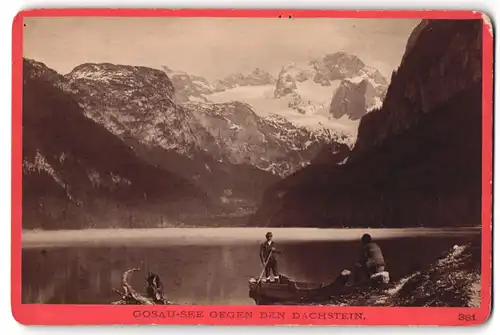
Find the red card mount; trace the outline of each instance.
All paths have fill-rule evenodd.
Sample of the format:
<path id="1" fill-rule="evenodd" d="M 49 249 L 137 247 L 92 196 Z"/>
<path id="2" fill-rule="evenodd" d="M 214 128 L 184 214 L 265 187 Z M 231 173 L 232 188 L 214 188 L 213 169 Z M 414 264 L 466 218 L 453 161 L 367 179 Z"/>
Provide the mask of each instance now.
<path id="1" fill-rule="evenodd" d="M 299 325 L 476 325 L 486 322 L 491 312 L 492 258 L 492 180 L 493 32 L 488 16 L 476 11 L 384 11 L 181 9 L 38 9 L 19 12 L 13 21 L 12 216 L 12 308 L 15 319 L 26 325 L 122 324 Z M 344 49 L 320 51 L 328 55 L 318 57 L 316 20 L 325 26 L 325 40 L 339 21 L 338 43 Z M 196 29 L 175 28 L 179 21 L 141 25 L 148 19 L 203 19 L 203 40 Z M 103 40 L 70 21 L 83 18 L 102 21 Z M 336 130 L 328 137 L 304 123 L 319 118 Z M 383 56 L 400 41 L 401 60 L 392 69 Z M 403 39 L 389 25 L 397 21 L 416 20 Z M 204 72 L 200 75 L 170 69 L 163 59 Z M 349 48 L 358 50 L 368 61 L 389 69 L 389 76 L 359 59 Z M 370 29 L 346 28 L 347 19 L 363 28 L 366 20 L 374 22 Z M 357 282 L 358 273 L 368 274 L 369 290 Z M 297 55 L 291 66 L 280 63 L 284 57 Z M 144 294 L 140 277 L 150 271 Z M 118 21 L 138 18 L 143 21 L 127 25 Z M 339 131 L 356 125 L 354 136 Z M 272 24 L 262 19 L 274 19 L 291 24 Z M 164 45 L 156 34 L 165 28 Z M 374 241 L 359 240 L 368 231 Z M 209 18 L 227 19 L 217 26 Z M 358 263 L 358 246 L 366 252 Z M 113 41 L 120 31 L 128 38 Z M 77 39 L 81 42 L 77 49 L 69 41 Z M 308 49 L 315 59 L 304 59 Z M 241 64 L 242 73 L 231 74 Z"/>

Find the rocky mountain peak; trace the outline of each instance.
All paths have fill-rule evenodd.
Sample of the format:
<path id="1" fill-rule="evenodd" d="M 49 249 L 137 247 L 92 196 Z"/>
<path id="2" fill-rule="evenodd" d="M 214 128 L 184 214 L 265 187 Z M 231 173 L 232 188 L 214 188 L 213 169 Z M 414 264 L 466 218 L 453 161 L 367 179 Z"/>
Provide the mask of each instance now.
<path id="1" fill-rule="evenodd" d="M 190 101 L 199 101 L 203 102 L 208 100 L 204 96 L 215 92 L 216 88 L 211 84 L 204 77 L 196 75 L 189 74 L 183 71 L 176 71 L 164 65 L 162 68 L 164 72 L 168 75 L 173 84 L 175 92 L 174 97 L 176 102 L 183 103 Z"/>
<path id="2" fill-rule="evenodd" d="M 64 90 L 69 90 L 69 86 L 65 79 L 62 75 L 51 69 L 44 64 L 40 62 L 36 61 L 32 59 L 24 58 L 23 61 L 23 77 L 31 79 L 41 79 L 48 82 L 57 87 Z"/>
<path id="3" fill-rule="evenodd" d="M 59 73 L 49 68 L 44 64 L 39 62 L 32 59 L 26 58 L 23 61 L 23 75 L 32 79 L 37 78 L 45 79 L 48 81 L 58 81 L 63 77 Z"/>
<path id="4" fill-rule="evenodd" d="M 316 73 L 314 77 L 314 81 L 319 84 L 329 86 L 329 83 L 334 80 L 340 80 L 349 77 L 356 77 L 365 66 L 365 65 L 357 56 L 348 54 L 344 52 L 335 52 L 337 53 L 328 54 L 321 58 L 312 61 L 311 63 Z"/>
<path id="5" fill-rule="evenodd" d="M 274 97 L 277 98 L 283 97 L 289 94 L 294 93 L 297 89 L 296 77 L 298 70 L 293 64 L 288 64 L 283 67 L 279 74 L 274 93 Z"/>
<path id="6" fill-rule="evenodd" d="M 174 87 L 170 79 L 164 71 L 146 67 L 139 66 L 121 65 L 106 63 L 86 63 L 78 66 L 65 76 L 70 82 L 102 83 L 111 87 L 121 94 L 132 94 L 134 90 L 150 91 L 154 88 L 155 91 L 159 89 L 170 98 L 174 95 Z"/>
<path id="7" fill-rule="evenodd" d="M 218 91 L 222 90 L 229 89 L 241 86 L 252 86 L 267 85 L 274 84 L 277 80 L 270 73 L 260 68 L 256 68 L 250 72 L 240 72 L 229 75 L 222 79 L 217 81 L 215 85 Z"/>
<path id="8" fill-rule="evenodd" d="M 382 142 L 387 138 L 406 130 L 426 114 L 451 98 L 477 84 L 481 79 L 481 20 L 448 21 L 431 20 L 424 21 L 415 28 L 408 41 L 406 51 L 399 68 L 394 73 L 381 110 L 360 123 L 356 151 L 360 152 Z"/>
<path id="9" fill-rule="evenodd" d="M 343 52 L 335 52 L 301 65 L 290 63 L 283 66 L 280 72 L 274 93 L 274 97 L 278 99 L 284 98 L 289 99 L 289 107 L 302 114 L 313 113 L 322 109 L 329 104 L 329 112 L 332 117 L 337 119 L 347 115 L 350 120 L 358 120 L 369 111 L 380 106 L 385 96 L 388 83 L 384 76 L 376 69 L 366 65 L 359 57 Z M 309 98 L 307 92 L 328 92 L 327 98 Z"/>
<path id="10" fill-rule="evenodd" d="M 373 88 L 369 82 L 365 79 L 358 82 L 349 80 L 343 80 L 332 99 L 330 106 L 330 111 L 333 116 L 338 119 L 345 115 L 352 120 L 358 120 L 366 113 L 367 109 L 370 105 L 367 95 L 368 87 Z"/>

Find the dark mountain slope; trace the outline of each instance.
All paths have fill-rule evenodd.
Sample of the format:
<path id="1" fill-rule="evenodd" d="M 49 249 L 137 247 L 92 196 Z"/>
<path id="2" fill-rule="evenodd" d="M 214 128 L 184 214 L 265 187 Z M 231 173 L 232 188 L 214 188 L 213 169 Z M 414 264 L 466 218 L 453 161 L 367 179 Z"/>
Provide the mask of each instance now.
<path id="1" fill-rule="evenodd" d="M 65 76 L 60 75 L 43 64 L 32 60 L 26 60 L 31 70 L 25 76 L 33 79 L 40 78 L 70 95 L 81 107 L 85 117 L 92 120 L 130 149 L 137 160 L 185 179 L 208 195 L 212 203 L 218 205 L 211 207 L 210 216 L 237 212 L 241 214 L 253 210 L 260 201 L 263 190 L 280 178 L 244 162 L 234 162 L 229 159 L 223 139 L 214 137 L 204 127 L 192 111 L 173 102 L 174 87 L 165 72 L 149 68 L 110 64 L 83 64 L 78 66 L 69 74 Z"/>
<path id="2" fill-rule="evenodd" d="M 410 45 L 398 71 L 394 75 L 382 108 L 366 115 L 361 121 L 357 143 L 346 164 L 315 163 L 277 184 L 266 193 L 263 206 L 252 220 L 253 224 L 284 226 L 355 227 L 468 226 L 480 224 L 481 204 L 481 114 L 482 109 L 481 70 L 481 21 L 425 21 Z"/>
<path id="3" fill-rule="evenodd" d="M 141 211 L 154 210 L 158 215 L 179 213 L 207 202 L 206 195 L 183 178 L 160 169 L 138 158 L 130 148 L 103 127 L 84 116 L 83 111 L 72 97 L 55 86 L 50 82 L 33 74 L 36 69 L 30 62 L 25 61 L 23 69 L 24 73 L 23 98 L 23 228 L 77 228 L 99 226 L 106 226 L 111 223 L 107 220 L 121 219 L 120 225 L 127 225 L 128 219 L 140 207 Z"/>

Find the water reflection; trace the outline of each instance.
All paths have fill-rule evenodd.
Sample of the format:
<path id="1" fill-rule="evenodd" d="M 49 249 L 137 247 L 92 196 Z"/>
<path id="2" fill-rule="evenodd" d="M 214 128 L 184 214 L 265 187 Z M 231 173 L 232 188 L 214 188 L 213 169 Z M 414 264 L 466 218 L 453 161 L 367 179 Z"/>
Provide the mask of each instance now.
<path id="1" fill-rule="evenodd" d="M 140 291 L 144 291 L 144 278 L 147 269 L 158 273 L 164 282 L 166 293 L 169 299 L 181 304 L 219 304 L 246 305 L 254 303 L 248 296 L 247 282 L 250 277 L 260 275 L 261 266 L 258 254 L 260 244 L 235 241 L 234 244 L 215 245 L 155 246 L 150 247 L 140 246 L 38 248 L 24 249 L 22 257 L 22 302 L 28 303 L 107 304 L 119 298 L 112 288 L 120 288 L 121 275 L 127 268 L 140 267 L 142 272 L 133 274 L 131 284 Z M 278 235 L 275 239 L 283 253 L 279 257 L 280 271 L 299 280 L 324 281 L 333 280 L 342 269 L 351 267 L 358 258 L 359 245 L 357 241 L 340 241 L 280 242 Z M 479 238 L 476 233 L 462 236 L 441 236 L 386 239 L 378 241 L 384 251 L 388 268 L 393 278 L 397 279 L 432 262 L 447 248 Z"/>

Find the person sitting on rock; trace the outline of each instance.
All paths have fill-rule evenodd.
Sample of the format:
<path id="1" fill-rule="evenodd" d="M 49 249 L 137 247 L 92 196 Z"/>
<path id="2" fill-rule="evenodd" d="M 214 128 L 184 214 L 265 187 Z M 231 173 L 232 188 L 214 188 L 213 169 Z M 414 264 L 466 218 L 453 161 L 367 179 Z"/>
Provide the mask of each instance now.
<path id="1" fill-rule="evenodd" d="M 381 273 L 385 271 L 385 262 L 381 248 L 373 241 L 370 234 L 364 234 L 361 239 L 362 247 L 359 263 L 356 264 L 355 277 L 356 275 L 355 281 L 358 282 L 366 280 L 370 278 L 377 273 Z"/>

